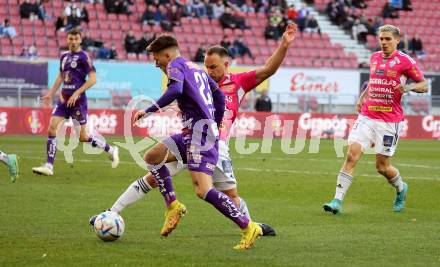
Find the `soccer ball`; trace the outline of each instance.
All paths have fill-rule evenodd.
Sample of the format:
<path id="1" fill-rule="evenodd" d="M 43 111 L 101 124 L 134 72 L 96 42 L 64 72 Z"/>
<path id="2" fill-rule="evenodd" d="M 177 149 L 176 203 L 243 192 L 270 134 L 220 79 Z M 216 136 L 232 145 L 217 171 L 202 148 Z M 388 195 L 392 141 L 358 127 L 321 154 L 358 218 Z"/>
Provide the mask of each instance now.
<path id="1" fill-rule="evenodd" d="M 98 215 L 95 220 L 94 225 L 94 229 L 97 235 L 101 240 L 106 241 L 115 241 L 123 235 L 125 229 L 125 225 L 124 221 L 120 215 L 115 212 L 109 211 L 105 211 Z"/>

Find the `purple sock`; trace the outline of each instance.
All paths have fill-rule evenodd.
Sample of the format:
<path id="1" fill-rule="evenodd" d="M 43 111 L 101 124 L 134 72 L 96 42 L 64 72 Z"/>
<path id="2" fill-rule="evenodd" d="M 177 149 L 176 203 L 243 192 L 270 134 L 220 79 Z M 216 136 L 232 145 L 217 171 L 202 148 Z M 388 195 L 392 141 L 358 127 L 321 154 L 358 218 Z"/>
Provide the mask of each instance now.
<path id="1" fill-rule="evenodd" d="M 164 198 L 167 208 L 175 199 L 176 201 L 176 196 L 174 190 L 171 177 L 168 168 L 164 165 L 157 170 L 155 170 L 152 168 L 151 172 L 155 178 L 158 184 L 158 188 L 160 192 Z"/>
<path id="2" fill-rule="evenodd" d="M 242 229 L 246 228 L 249 223 L 249 218 L 241 213 L 232 200 L 225 193 L 221 192 L 214 188 L 211 188 L 206 194 L 204 200 L 211 204 L 224 215 L 233 221 Z"/>
<path id="3" fill-rule="evenodd" d="M 104 141 L 94 136 L 90 136 L 88 139 L 88 143 L 90 143 L 92 147 L 98 147 L 103 149 L 107 152 L 109 152 L 111 147 Z"/>
<path id="4" fill-rule="evenodd" d="M 47 163 L 51 164 L 52 166 L 54 163 L 56 152 L 56 147 L 57 145 L 56 136 L 48 136 L 47 145 Z"/>

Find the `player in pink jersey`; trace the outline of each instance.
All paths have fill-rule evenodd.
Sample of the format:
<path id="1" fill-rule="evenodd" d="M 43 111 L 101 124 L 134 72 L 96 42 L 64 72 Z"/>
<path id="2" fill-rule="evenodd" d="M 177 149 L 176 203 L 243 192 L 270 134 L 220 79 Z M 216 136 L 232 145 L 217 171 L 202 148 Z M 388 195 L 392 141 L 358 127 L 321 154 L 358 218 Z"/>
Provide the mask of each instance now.
<path id="1" fill-rule="evenodd" d="M 368 86 L 362 93 L 356 105 L 356 110 L 360 113 L 348 137 L 349 146 L 347 156 L 338 176 L 335 197 L 331 202 L 324 204 L 323 209 L 335 214 L 340 213 L 343 199 L 352 181 L 355 167 L 364 150 L 373 146 L 376 153 L 376 170 L 387 179 L 388 183 L 394 187 L 397 193 L 393 205 L 393 210 L 399 212 L 404 209 L 408 186 L 402 179 L 398 170 L 391 163 L 391 159 L 396 149 L 399 137 L 399 133 L 403 126 L 404 118 L 401 103 L 402 94 L 410 91 L 421 93 L 427 92 L 428 88 L 422 72 L 411 57 L 397 50 L 397 46 L 400 41 L 400 30 L 392 25 L 385 25 L 379 28 L 379 36 L 381 51 L 373 53 L 370 59 L 370 76 Z M 407 79 L 411 79 L 413 83 L 407 84 Z"/>
<path id="2" fill-rule="evenodd" d="M 220 46 L 215 46 L 208 49 L 205 59 L 205 66 L 210 77 L 217 82 L 225 95 L 225 112 L 220 129 L 219 152 L 219 157 L 216 167 L 212 176 L 214 187 L 221 191 L 231 198 L 239 208 L 240 212 L 250 217 L 246 202 L 238 196 L 236 181 L 233 171 L 228 145 L 229 133 L 231 127 L 237 115 L 240 102 L 245 94 L 253 89 L 276 72 L 280 66 L 286 55 L 289 47 L 293 42 L 297 28 L 295 24 L 291 24 L 287 28 L 282 38 L 280 45 L 268 60 L 264 66 L 256 70 L 235 74 L 229 73 L 229 69 L 230 59 L 227 50 Z M 119 213 L 126 207 L 138 201 L 148 192 L 153 188 L 157 188 L 157 184 L 150 172 L 131 184 L 123 194 L 119 197 L 110 210 Z M 175 162 L 165 163 L 172 176 L 187 167 L 186 162 Z M 183 155 L 183 148 L 179 147 L 178 142 L 169 138 L 162 141 L 171 144 L 167 146 L 173 155 Z M 275 231 L 268 224 L 260 224 L 263 231 L 263 235 L 276 235 Z M 174 220 L 176 226 L 180 218 Z M 90 223 L 95 219 L 92 216 Z"/>

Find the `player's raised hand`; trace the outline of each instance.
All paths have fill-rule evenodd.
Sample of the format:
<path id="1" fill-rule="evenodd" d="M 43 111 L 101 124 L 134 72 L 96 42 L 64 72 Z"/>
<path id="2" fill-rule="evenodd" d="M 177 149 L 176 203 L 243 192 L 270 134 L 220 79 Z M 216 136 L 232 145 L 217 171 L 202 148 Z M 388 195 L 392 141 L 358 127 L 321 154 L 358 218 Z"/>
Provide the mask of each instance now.
<path id="1" fill-rule="evenodd" d="M 293 23 L 292 23 L 287 26 L 285 31 L 283 34 L 282 39 L 282 43 L 288 46 L 294 41 L 296 32 L 297 32 L 297 25 Z"/>
<path id="2" fill-rule="evenodd" d="M 79 91 L 75 91 L 69 98 L 67 102 L 67 107 L 74 107 L 76 103 L 76 101 L 80 98 L 80 94 L 76 92 L 78 92 Z"/>
<path id="3" fill-rule="evenodd" d="M 134 126 L 137 122 L 138 121 L 145 116 L 146 116 L 146 114 L 145 110 L 140 110 L 138 111 L 137 111 L 133 118 L 133 124 Z"/>

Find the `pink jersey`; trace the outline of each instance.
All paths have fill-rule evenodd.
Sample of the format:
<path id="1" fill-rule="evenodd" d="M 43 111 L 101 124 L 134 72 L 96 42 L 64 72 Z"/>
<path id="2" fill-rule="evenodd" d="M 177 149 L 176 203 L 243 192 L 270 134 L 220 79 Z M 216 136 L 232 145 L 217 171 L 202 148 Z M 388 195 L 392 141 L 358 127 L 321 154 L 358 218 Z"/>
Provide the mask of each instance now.
<path id="1" fill-rule="evenodd" d="M 416 82 L 422 81 L 424 78 L 423 74 L 419 69 L 415 62 L 411 57 L 400 51 L 393 52 L 389 58 L 383 59 L 383 51 L 372 53 L 370 60 L 370 75 L 368 89 L 367 98 L 361 110 L 361 114 L 373 119 L 380 120 L 387 122 L 401 122 L 404 118 L 401 103 L 402 93 L 396 89 L 400 84 L 404 85 L 409 77 Z"/>
<path id="2" fill-rule="evenodd" d="M 220 139 L 227 142 L 229 138 L 230 130 L 237 116 L 240 103 L 245 95 L 247 93 L 257 86 L 256 71 L 252 71 L 234 74 L 228 74 L 223 77 L 218 84 L 225 95 L 225 111 L 221 126 L 219 130 L 220 135 Z"/>

